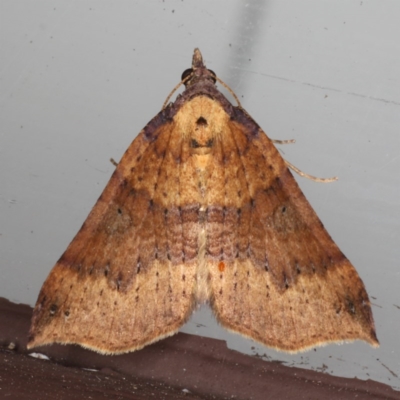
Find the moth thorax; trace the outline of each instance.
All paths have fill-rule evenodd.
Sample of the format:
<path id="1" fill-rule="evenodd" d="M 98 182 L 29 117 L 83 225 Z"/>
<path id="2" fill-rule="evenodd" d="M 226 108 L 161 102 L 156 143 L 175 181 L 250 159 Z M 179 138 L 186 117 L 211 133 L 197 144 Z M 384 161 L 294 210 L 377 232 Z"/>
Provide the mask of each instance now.
<path id="1" fill-rule="evenodd" d="M 192 154 L 203 155 L 211 154 L 215 143 L 215 139 L 213 131 L 210 127 L 208 122 L 206 118 L 200 115 L 195 121 L 194 127 L 191 130 L 189 140 L 190 147 Z"/>

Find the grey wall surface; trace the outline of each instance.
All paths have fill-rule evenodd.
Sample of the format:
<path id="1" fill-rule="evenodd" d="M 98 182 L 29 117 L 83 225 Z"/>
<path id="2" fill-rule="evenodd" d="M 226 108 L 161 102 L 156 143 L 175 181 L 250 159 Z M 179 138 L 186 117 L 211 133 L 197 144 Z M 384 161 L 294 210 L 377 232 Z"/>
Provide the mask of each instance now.
<path id="1" fill-rule="evenodd" d="M 356 267 L 370 294 L 381 347 L 375 350 L 363 343 L 332 345 L 296 355 L 275 352 L 239 336 L 228 333 L 218 326 L 206 307 L 201 308 L 184 327 L 182 331 L 225 339 L 231 348 L 300 367 L 320 370 L 337 375 L 378 380 L 400 389 L 400 172 L 400 1 L 361 0 L 180 1 L 57 1 L 1 0 L 0 5 L 1 26 L 0 103 L 0 295 L 16 302 L 34 304 L 43 281 L 81 225 L 114 170 L 109 157 L 118 159 L 144 125 L 158 112 L 171 89 L 179 82 L 181 73 L 190 66 L 193 49 L 199 46 L 208 66 L 236 92 L 245 108 L 273 139 L 296 139 L 296 144 L 280 146 L 285 158 L 306 172 L 323 177 L 339 175 L 340 181 L 329 184 L 320 184 L 297 177 L 301 187 L 335 241 Z"/>

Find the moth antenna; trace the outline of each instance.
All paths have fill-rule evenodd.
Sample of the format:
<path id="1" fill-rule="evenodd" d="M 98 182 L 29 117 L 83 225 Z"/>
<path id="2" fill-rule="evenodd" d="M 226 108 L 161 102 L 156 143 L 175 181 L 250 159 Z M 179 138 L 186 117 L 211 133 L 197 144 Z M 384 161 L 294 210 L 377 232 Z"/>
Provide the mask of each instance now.
<path id="1" fill-rule="evenodd" d="M 229 91 L 234 98 L 238 104 L 238 107 L 242 109 L 244 109 L 243 108 L 237 96 L 231 88 L 217 76 L 215 76 L 216 80 Z"/>
<path id="2" fill-rule="evenodd" d="M 271 139 L 272 143 L 277 144 L 292 144 L 296 142 L 295 139 L 285 140 L 279 140 Z"/>
<path id="3" fill-rule="evenodd" d="M 118 163 L 112 158 L 111 157 L 109 161 L 116 167 L 118 166 Z"/>
<path id="4" fill-rule="evenodd" d="M 193 74 L 190 74 L 187 76 L 182 80 L 175 86 L 167 97 L 164 103 L 163 102 L 162 110 L 165 109 L 170 99 L 177 89 L 189 79 L 192 75 Z"/>
<path id="5" fill-rule="evenodd" d="M 309 179 L 316 182 L 325 183 L 330 183 L 338 180 L 338 177 L 326 178 L 321 178 L 310 175 L 302 171 L 286 160 L 284 160 L 287 166 L 297 173 L 297 174 L 301 176 Z"/>

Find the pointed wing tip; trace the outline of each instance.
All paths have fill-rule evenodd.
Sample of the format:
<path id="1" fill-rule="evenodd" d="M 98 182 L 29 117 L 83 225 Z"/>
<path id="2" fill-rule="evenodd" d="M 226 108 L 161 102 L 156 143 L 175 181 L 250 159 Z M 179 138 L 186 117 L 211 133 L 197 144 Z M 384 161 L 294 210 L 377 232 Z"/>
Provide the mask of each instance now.
<path id="1" fill-rule="evenodd" d="M 365 335 L 365 337 L 360 339 L 366 342 L 372 346 L 373 348 L 377 348 L 380 347 L 380 344 L 376 333 L 375 326 L 374 322 L 372 318 L 372 313 L 371 316 L 371 321 L 369 327 L 370 331 L 368 335 Z"/>
<path id="2" fill-rule="evenodd" d="M 34 333 L 32 331 L 32 327 L 28 335 L 28 339 L 26 347 L 29 350 L 33 348 L 38 347 L 38 345 L 36 343 L 36 337 Z"/>
<path id="3" fill-rule="evenodd" d="M 26 347 L 28 351 L 29 350 L 30 350 L 36 347 L 34 343 L 32 343 L 28 342 Z"/>
<path id="4" fill-rule="evenodd" d="M 370 340 L 362 339 L 365 341 L 369 344 L 374 348 L 378 348 L 380 347 L 380 343 L 378 339 L 377 338 L 376 334 L 375 334 L 368 339 Z"/>
<path id="5" fill-rule="evenodd" d="M 31 326 L 30 331 L 28 337 L 27 345 L 26 346 L 27 350 L 31 350 L 31 349 L 52 344 L 53 342 L 46 340 L 42 337 L 42 335 L 36 333 L 33 326 L 32 328 Z"/>

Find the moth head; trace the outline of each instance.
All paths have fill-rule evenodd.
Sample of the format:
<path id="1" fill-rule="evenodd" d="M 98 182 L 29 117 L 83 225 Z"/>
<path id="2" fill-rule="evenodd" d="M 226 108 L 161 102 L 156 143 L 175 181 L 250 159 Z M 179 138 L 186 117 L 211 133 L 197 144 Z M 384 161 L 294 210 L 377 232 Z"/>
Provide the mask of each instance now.
<path id="1" fill-rule="evenodd" d="M 199 81 L 211 81 L 214 85 L 216 82 L 216 75 L 213 71 L 206 68 L 204 64 L 202 56 L 200 50 L 196 48 L 194 52 L 192 63 L 192 68 L 188 69 L 184 71 L 181 78 L 186 87 L 188 87 Z"/>

